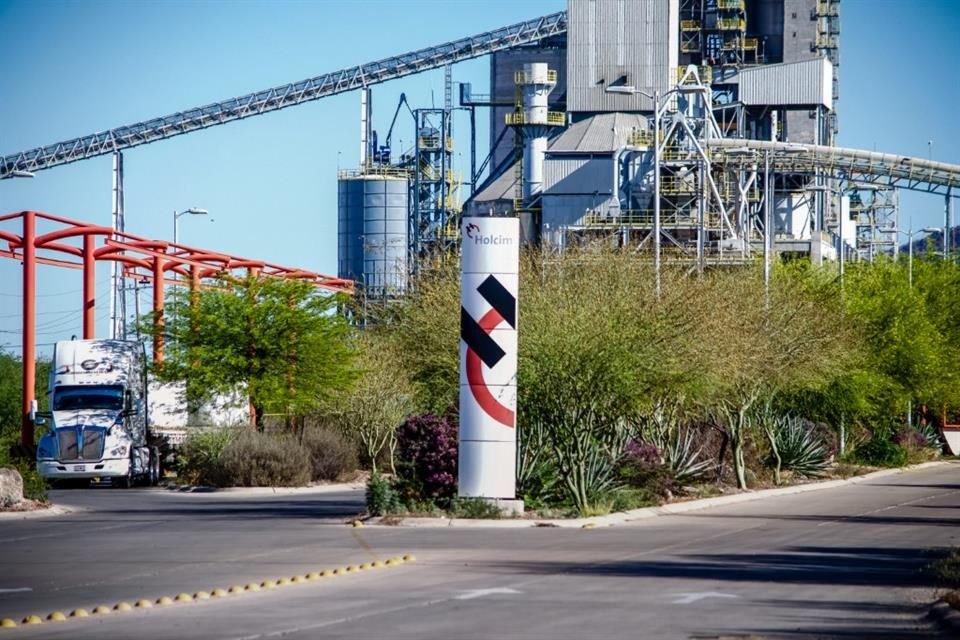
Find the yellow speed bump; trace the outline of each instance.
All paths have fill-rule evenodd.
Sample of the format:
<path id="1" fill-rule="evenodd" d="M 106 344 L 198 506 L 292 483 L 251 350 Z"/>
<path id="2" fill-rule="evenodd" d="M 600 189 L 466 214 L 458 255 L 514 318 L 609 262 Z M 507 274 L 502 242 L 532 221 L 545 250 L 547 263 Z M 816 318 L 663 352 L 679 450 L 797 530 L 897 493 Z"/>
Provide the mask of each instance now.
<path id="1" fill-rule="evenodd" d="M 274 589 L 276 585 L 276 583 L 272 580 L 268 580 L 261 582 L 260 586 L 264 589 Z"/>
<path id="2" fill-rule="evenodd" d="M 193 594 L 193 600 L 205 600 L 210 599 L 210 593 L 203 591 L 199 591 Z"/>
<path id="3" fill-rule="evenodd" d="M 49 621 L 65 621 L 67 618 L 61 611 L 55 611 L 48 614 L 47 619 Z"/>
<path id="4" fill-rule="evenodd" d="M 306 573 L 305 579 L 310 581 L 315 580 L 316 580 L 322 577 L 321 573 L 315 572 L 311 572 L 307 574 Z"/>
<path id="5" fill-rule="evenodd" d="M 412 555 L 407 554 L 409 555 L 404 555 L 402 558 L 403 561 L 412 563 L 417 561 L 416 560 L 416 556 Z"/>
<path id="6" fill-rule="evenodd" d="M 144 599 L 136 601 L 134 607 L 143 609 L 150 608 L 154 605 L 151 601 Z"/>
<path id="7" fill-rule="evenodd" d="M 286 586 L 290 584 L 291 584 L 291 580 L 289 578 L 283 577 L 284 578 L 280 578 L 275 581 L 276 586 Z"/>
<path id="8" fill-rule="evenodd" d="M 260 584 L 256 583 L 249 583 L 246 587 L 246 591 L 259 591 L 261 588 Z"/>
<path id="9" fill-rule="evenodd" d="M 586 523 L 580 528 L 585 529 L 591 529 L 596 527 L 595 523 L 589 522 L 591 523 Z"/>
<path id="10" fill-rule="evenodd" d="M 156 599 L 156 604 L 160 606 L 165 606 L 174 604 L 175 600 L 168 596 L 163 596 Z"/>
<path id="11" fill-rule="evenodd" d="M 229 588 L 229 593 L 234 594 L 242 593 L 245 591 L 245 587 L 240 585 L 235 585 Z"/>
<path id="12" fill-rule="evenodd" d="M 93 609 L 93 613 L 97 615 L 103 615 L 111 613 L 110 607 L 103 605 L 99 605 Z"/>
<path id="13" fill-rule="evenodd" d="M 384 562 L 379 560 L 372 562 L 372 566 L 375 568 L 381 568 L 386 566 Z"/>
<path id="14" fill-rule="evenodd" d="M 89 617 L 89 613 L 83 608 L 79 608 L 71 611 L 70 616 L 74 618 L 84 618 Z"/>
<path id="15" fill-rule="evenodd" d="M 306 582 L 306 578 L 304 576 L 296 575 L 294 576 L 293 576 L 289 579 L 290 583 L 296 584 Z"/>
<path id="16" fill-rule="evenodd" d="M 215 588 L 211 593 L 211 597 L 218 597 L 216 598 L 225 597 L 228 595 L 228 591 L 224 589 L 220 588 Z"/>
<path id="17" fill-rule="evenodd" d="M 0 621 L 0 628 L 14 628 L 18 625 L 15 621 L 9 618 L 5 618 Z"/>
<path id="18" fill-rule="evenodd" d="M 320 573 L 321 577 L 333 577 L 338 575 L 338 571 L 336 569 L 332 570 L 324 570 Z"/>
<path id="19" fill-rule="evenodd" d="M 113 606 L 113 611 L 128 611 L 132 609 L 131 605 L 126 602 L 120 602 Z"/>
<path id="20" fill-rule="evenodd" d="M 373 564 L 371 563 L 364 563 L 359 566 L 360 571 L 361 570 L 368 570 L 373 568 Z"/>
<path id="21" fill-rule="evenodd" d="M 355 528 L 359 528 L 364 526 L 362 521 L 358 520 L 354 520 L 351 525 Z"/>
<path id="22" fill-rule="evenodd" d="M 174 598 L 175 602 L 189 602 L 193 600 L 192 596 L 188 593 L 183 592 L 179 594 Z"/>
<path id="23" fill-rule="evenodd" d="M 34 625 L 43 623 L 43 619 L 36 615 L 29 615 L 22 620 L 22 624 L 27 625 Z"/>

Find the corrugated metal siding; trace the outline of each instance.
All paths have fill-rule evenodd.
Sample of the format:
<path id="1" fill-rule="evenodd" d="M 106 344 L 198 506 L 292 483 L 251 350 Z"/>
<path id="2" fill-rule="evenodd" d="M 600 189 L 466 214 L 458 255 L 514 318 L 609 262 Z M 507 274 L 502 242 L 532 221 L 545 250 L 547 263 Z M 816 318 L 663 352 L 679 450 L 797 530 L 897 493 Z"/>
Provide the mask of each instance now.
<path id="1" fill-rule="evenodd" d="M 748 106 L 766 105 L 779 106 L 799 106 L 822 105 L 832 110 L 832 66 L 827 58 L 816 58 L 807 61 L 763 66 L 741 71 L 739 76 L 740 100 Z"/>
<path id="2" fill-rule="evenodd" d="M 544 234 L 550 237 L 550 233 L 565 226 L 582 224 L 586 213 L 591 210 L 602 210 L 606 208 L 611 196 L 601 194 L 597 195 L 589 195 L 567 195 L 555 196 L 545 195 L 543 199 L 542 221 Z"/>
<path id="3" fill-rule="evenodd" d="M 568 49 L 567 68 L 568 108 L 571 112 L 652 111 L 652 100 L 641 95 L 626 95 L 605 92 L 605 87 L 618 82 L 651 93 L 655 90 L 666 91 L 671 84 L 678 59 L 678 0 L 570 0 L 568 10 Z"/>
<path id="4" fill-rule="evenodd" d="M 548 158 L 545 163 L 544 174 L 544 194 L 549 195 L 592 194 L 608 194 L 612 193 L 613 173 L 612 156 L 602 157 L 581 156 L 573 157 Z"/>

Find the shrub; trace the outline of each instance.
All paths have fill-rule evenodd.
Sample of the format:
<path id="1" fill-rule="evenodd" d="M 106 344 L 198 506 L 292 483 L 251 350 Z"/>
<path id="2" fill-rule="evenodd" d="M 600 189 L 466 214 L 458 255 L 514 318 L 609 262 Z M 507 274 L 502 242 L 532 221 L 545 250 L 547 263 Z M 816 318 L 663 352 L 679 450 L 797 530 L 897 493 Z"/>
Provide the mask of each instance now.
<path id="1" fill-rule="evenodd" d="M 220 460 L 226 484 L 237 486 L 301 486 L 307 484 L 310 479 L 311 461 L 309 452 L 293 437 L 285 435 L 277 436 L 259 432 L 245 431 L 232 440 L 224 449 Z"/>
<path id="2" fill-rule="evenodd" d="M 454 498 L 450 509 L 452 517 L 468 519 L 500 519 L 503 514 L 496 505 L 481 498 Z"/>
<path id="3" fill-rule="evenodd" d="M 613 496 L 612 511 L 627 511 L 639 508 L 658 505 L 660 502 L 657 495 L 646 489 L 621 489 L 614 492 Z"/>
<path id="4" fill-rule="evenodd" d="M 19 434 L 12 431 L 0 438 L 0 466 L 10 466 L 14 468 L 20 473 L 23 483 L 23 495 L 25 499 L 35 500 L 39 502 L 47 502 L 47 484 L 37 471 L 35 462 L 31 459 L 24 459 L 14 453 L 19 450 Z"/>
<path id="5" fill-rule="evenodd" d="M 911 427 L 902 427 L 893 434 L 892 441 L 897 445 L 908 450 L 916 450 L 924 448 L 928 446 L 927 440 L 921 432 Z"/>
<path id="6" fill-rule="evenodd" d="M 201 485 L 223 486 L 227 482 L 222 465 L 222 457 L 224 450 L 237 433 L 237 428 L 223 428 L 225 429 L 199 431 L 191 435 L 178 451 L 175 465 L 179 478 L 188 484 Z"/>
<path id="7" fill-rule="evenodd" d="M 897 467 L 906 465 L 908 454 L 906 450 L 892 441 L 890 431 L 882 429 L 877 429 L 869 440 L 860 445 L 854 450 L 853 459 L 858 462 L 872 466 Z"/>
<path id="8" fill-rule="evenodd" d="M 311 469 L 311 479 L 333 481 L 346 474 L 353 474 L 359 466 L 356 444 L 341 432 L 337 430 L 322 426 L 305 429 L 300 438 L 300 442 L 309 454 Z"/>
<path id="9" fill-rule="evenodd" d="M 616 475 L 619 480 L 634 489 L 643 490 L 653 495 L 664 496 L 669 495 L 673 487 L 673 477 L 670 470 L 663 462 L 660 450 L 654 445 L 635 440 L 631 440 L 625 447 L 624 453 L 617 466 Z M 616 508 L 617 497 L 614 496 L 614 508 Z"/>
<path id="10" fill-rule="evenodd" d="M 372 473 L 367 483 L 366 490 L 366 503 L 368 514 L 375 516 L 382 516 L 399 510 L 399 500 L 396 492 L 390 482 L 378 473 Z"/>
<path id="11" fill-rule="evenodd" d="M 397 466 L 396 487 L 401 499 L 406 503 L 419 502 L 429 502 L 445 508 L 449 505 L 456 493 L 458 444 L 458 425 L 455 416 L 438 417 L 429 413 L 409 418 L 397 430 Z"/>

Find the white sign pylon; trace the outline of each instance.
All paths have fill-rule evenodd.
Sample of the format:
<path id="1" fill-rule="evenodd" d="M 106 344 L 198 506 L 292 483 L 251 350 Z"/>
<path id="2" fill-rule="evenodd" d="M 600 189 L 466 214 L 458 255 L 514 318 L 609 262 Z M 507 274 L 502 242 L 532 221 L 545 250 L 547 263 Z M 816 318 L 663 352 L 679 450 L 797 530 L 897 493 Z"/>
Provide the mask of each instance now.
<path id="1" fill-rule="evenodd" d="M 460 363 L 459 496 L 510 499 L 515 498 L 516 448 L 517 305 L 519 278 L 519 219 L 504 217 L 464 217 L 462 221 L 462 290 Z"/>

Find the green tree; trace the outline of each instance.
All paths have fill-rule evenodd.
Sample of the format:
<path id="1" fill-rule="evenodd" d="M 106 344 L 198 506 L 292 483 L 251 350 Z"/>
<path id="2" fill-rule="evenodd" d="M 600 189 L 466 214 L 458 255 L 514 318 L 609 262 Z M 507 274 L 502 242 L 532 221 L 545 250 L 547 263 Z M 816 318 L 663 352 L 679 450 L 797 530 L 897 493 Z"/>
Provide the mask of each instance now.
<path id="1" fill-rule="evenodd" d="M 378 473 L 377 463 L 383 451 L 387 450 L 387 463 L 390 471 L 395 473 L 394 456 L 396 445 L 396 429 L 415 409 L 415 390 L 407 375 L 405 366 L 393 345 L 382 338 L 376 330 L 371 329 L 361 340 L 362 348 L 356 362 L 358 377 L 353 385 L 340 391 L 329 400 L 328 407 L 322 411 L 346 434 L 357 438 L 373 473 Z"/>
<path id="2" fill-rule="evenodd" d="M 244 389 L 254 410 L 256 427 L 262 428 L 264 414 L 268 412 L 299 416 L 317 408 L 334 393 L 350 384 L 354 377 L 353 360 L 356 349 L 350 325 L 337 310 L 341 297 L 318 292 L 309 282 L 264 277 L 223 280 L 195 292 L 180 290 L 170 293 L 166 307 L 177 311 L 170 315 L 164 330 L 167 342 L 166 358 L 155 371 L 163 381 L 185 381 L 188 404 L 192 407 L 218 393 Z"/>

